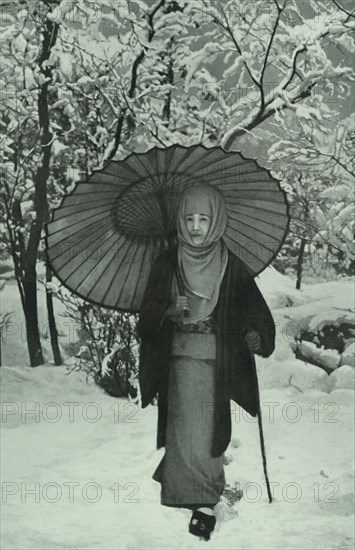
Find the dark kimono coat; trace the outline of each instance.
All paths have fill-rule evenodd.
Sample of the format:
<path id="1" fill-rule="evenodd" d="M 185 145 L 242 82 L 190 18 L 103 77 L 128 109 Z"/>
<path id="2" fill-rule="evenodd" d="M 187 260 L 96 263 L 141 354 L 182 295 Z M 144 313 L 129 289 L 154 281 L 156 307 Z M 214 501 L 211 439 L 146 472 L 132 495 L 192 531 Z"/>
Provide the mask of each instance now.
<path id="1" fill-rule="evenodd" d="M 270 311 L 252 276 L 244 263 L 228 249 L 228 262 L 221 284 L 216 310 L 217 331 L 216 338 L 216 374 L 215 411 L 212 456 L 220 456 L 228 446 L 231 436 L 230 400 L 232 399 L 251 415 L 256 416 L 259 410 L 259 394 L 254 355 L 248 350 L 244 337 L 247 330 L 256 330 L 261 338 L 260 356 L 267 357 L 273 353 L 275 344 L 275 325 Z M 137 329 L 141 340 L 139 370 L 139 379 L 142 397 L 142 408 L 146 407 L 158 394 L 158 415 L 157 448 L 165 446 L 169 369 L 171 354 L 173 322 L 162 316 L 171 302 L 171 289 L 174 266 L 175 251 L 166 250 L 158 256 L 153 265 L 143 297 Z"/>

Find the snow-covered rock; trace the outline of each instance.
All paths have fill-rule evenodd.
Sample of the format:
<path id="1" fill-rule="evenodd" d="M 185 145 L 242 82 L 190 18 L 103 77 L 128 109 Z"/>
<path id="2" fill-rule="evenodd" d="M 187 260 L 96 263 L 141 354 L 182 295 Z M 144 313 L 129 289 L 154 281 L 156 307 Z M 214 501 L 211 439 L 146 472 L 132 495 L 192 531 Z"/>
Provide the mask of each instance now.
<path id="1" fill-rule="evenodd" d="M 330 374 L 330 378 L 333 382 L 334 386 L 332 387 L 335 389 L 354 389 L 355 378 L 354 373 L 355 375 L 355 368 L 350 365 L 343 365 Z"/>
<path id="2" fill-rule="evenodd" d="M 331 389 L 332 385 L 330 382 L 329 375 L 322 369 L 314 365 L 302 362 L 303 361 L 298 361 L 290 365 L 289 371 L 290 375 L 289 384 L 303 391 L 310 389 L 316 389 L 327 392 Z"/>
<path id="3" fill-rule="evenodd" d="M 309 389 L 315 389 L 324 392 L 329 392 L 333 387 L 333 382 L 325 371 L 321 368 L 297 359 L 285 362 L 268 360 L 258 367 L 258 373 L 259 381 L 261 389 L 268 388 L 276 388 L 293 386 L 302 392 Z"/>
<path id="4" fill-rule="evenodd" d="M 333 349 L 321 349 L 319 355 L 318 355 L 320 363 L 326 368 L 331 369 L 333 370 L 338 368 L 340 364 L 340 359 L 341 359 L 340 355 L 338 351 Z"/>
<path id="5" fill-rule="evenodd" d="M 353 338 L 344 339 L 344 350 L 345 350 L 354 343 L 355 343 L 355 338 L 351 337 Z"/>
<path id="6" fill-rule="evenodd" d="M 351 365 L 355 368 L 355 343 L 353 343 L 345 349 L 341 356 L 341 365 Z"/>
<path id="7" fill-rule="evenodd" d="M 299 345 L 299 349 L 303 356 L 310 361 L 316 363 L 325 368 L 333 370 L 339 367 L 340 363 L 341 357 L 337 350 L 331 349 L 318 348 L 315 344 L 307 341 L 302 341 Z"/>
<path id="8" fill-rule="evenodd" d="M 299 345 L 299 350 L 305 358 L 306 358 L 310 361 L 316 361 L 318 358 L 319 353 L 319 349 L 314 343 L 306 341 L 302 341 Z"/>

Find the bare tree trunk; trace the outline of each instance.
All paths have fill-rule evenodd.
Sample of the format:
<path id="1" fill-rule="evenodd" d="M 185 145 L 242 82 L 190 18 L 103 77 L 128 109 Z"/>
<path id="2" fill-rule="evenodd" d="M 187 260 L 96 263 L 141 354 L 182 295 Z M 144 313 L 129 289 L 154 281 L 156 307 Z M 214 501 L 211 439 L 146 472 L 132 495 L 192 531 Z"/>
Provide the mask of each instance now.
<path id="1" fill-rule="evenodd" d="M 303 266 L 304 253 L 307 240 L 303 238 L 302 237 L 298 254 L 297 263 L 297 274 L 296 289 L 300 289 L 301 287 L 302 272 Z"/>
<path id="2" fill-rule="evenodd" d="M 40 338 L 40 332 L 38 322 L 37 293 L 37 284 L 36 263 L 35 261 L 26 267 L 25 275 L 23 278 L 23 286 L 25 302 L 25 307 L 24 311 L 26 326 L 26 334 L 28 350 L 30 358 L 30 363 L 32 367 L 39 366 L 44 362 Z"/>
<path id="3" fill-rule="evenodd" d="M 63 363 L 60 351 L 58 339 L 58 334 L 56 326 L 54 311 L 53 300 L 53 296 L 52 292 L 46 291 L 46 299 L 48 319 L 49 331 L 54 361 L 54 363 L 57 367 Z M 52 271 L 50 266 L 47 261 L 46 266 L 46 281 L 47 283 L 52 281 Z"/>
<path id="4" fill-rule="evenodd" d="M 55 43 L 58 31 L 58 25 L 46 20 L 43 36 L 41 55 L 38 64 L 40 71 L 46 80 L 40 88 L 37 102 L 39 121 L 39 132 L 42 151 L 41 163 L 37 170 L 35 181 L 34 206 L 36 217 L 31 226 L 28 243 L 24 259 L 24 271 L 23 282 L 27 339 L 28 348 L 31 366 L 36 366 L 44 364 L 38 324 L 37 289 L 36 264 L 43 226 L 47 210 L 47 183 L 49 175 L 49 167 L 52 143 L 52 136 L 49 126 L 48 93 L 48 86 L 52 75 L 50 67 L 42 64 L 49 59 L 51 50 Z"/>

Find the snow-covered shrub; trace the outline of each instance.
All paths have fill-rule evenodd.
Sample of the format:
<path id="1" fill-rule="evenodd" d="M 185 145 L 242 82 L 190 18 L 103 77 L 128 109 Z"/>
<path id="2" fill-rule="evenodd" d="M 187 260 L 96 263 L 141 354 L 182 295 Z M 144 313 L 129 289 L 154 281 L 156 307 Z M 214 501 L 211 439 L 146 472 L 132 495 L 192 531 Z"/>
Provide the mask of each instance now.
<path id="1" fill-rule="evenodd" d="M 121 346 L 117 346 L 106 355 L 103 359 L 101 373 L 95 377 L 97 382 L 110 396 L 119 397 L 125 396 L 131 398 L 136 398 L 138 394 L 138 389 L 135 385 L 137 370 L 137 365 L 135 357 L 130 346 L 123 342 Z"/>
<path id="2" fill-rule="evenodd" d="M 63 287 L 59 287 L 56 295 L 62 301 L 66 308 L 66 312 L 62 315 L 72 320 L 75 324 L 78 337 L 76 341 L 72 343 L 72 354 L 76 359 L 73 369 L 84 370 L 108 393 L 116 397 L 127 396 L 134 392 L 130 380 L 132 376 L 137 374 L 138 363 L 137 358 L 137 342 L 135 334 L 135 315 L 106 309 L 85 301 L 73 294 Z"/>
<path id="3" fill-rule="evenodd" d="M 328 372 L 333 370 L 339 367 L 340 363 L 341 357 L 338 351 L 334 349 L 324 349 L 324 347 L 317 347 L 317 345 L 311 342 L 301 341 L 297 349 L 296 356 L 310 362 L 315 365 L 321 367 Z"/>
<path id="4" fill-rule="evenodd" d="M 3 335 L 3 331 L 10 322 L 11 320 L 11 316 L 13 312 L 8 312 L 4 313 L 0 311 L 0 339 L 2 339 Z M 0 365 L 2 365 L 1 354 L 1 347 L 0 350 Z"/>

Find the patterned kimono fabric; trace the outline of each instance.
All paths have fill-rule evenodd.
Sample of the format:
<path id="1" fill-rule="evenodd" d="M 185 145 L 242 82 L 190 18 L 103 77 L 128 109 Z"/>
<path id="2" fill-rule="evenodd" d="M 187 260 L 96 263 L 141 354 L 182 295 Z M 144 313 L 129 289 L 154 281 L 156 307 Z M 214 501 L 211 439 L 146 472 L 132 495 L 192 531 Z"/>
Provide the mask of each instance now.
<path id="1" fill-rule="evenodd" d="M 218 191 L 209 186 L 197 185 L 187 190 L 181 200 L 178 212 L 177 224 L 179 244 L 178 249 L 179 265 L 185 287 L 185 294 L 190 298 L 190 316 L 182 321 L 173 323 L 172 357 L 169 368 L 169 387 L 165 454 L 152 478 L 161 483 L 161 503 L 167 506 L 193 508 L 203 506 L 216 506 L 224 489 L 225 479 L 223 464 L 223 454 L 217 458 L 211 456 L 215 399 L 216 335 L 215 307 L 218 300 L 219 288 L 227 263 L 227 250 L 221 238 L 225 229 L 227 217 L 223 197 Z M 211 224 L 203 245 L 195 246 L 185 226 L 186 215 L 196 212 L 210 215 Z M 174 275 L 172 287 L 172 298 L 179 294 L 176 279 Z"/>

